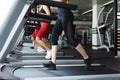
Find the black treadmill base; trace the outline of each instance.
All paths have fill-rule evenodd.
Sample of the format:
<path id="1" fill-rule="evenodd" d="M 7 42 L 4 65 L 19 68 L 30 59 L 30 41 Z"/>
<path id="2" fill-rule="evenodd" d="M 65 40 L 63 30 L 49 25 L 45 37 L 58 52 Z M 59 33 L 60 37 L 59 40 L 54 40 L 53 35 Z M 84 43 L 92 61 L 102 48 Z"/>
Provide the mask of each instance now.
<path id="1" fill-rule="evenodd" d="M 64 76 L 72 76 L 85 75 L 89 75 L 104 74 L 113 74 L 120 73 L 120 72 L 116 71 L 105 66 L 92 66 L 91 70 L 87 70 L 87 72 L 84 67 L 85 66 L 57 66 L 57 70 L 48 70 L 48 68 L 21 68 L 15 71 L 14 74 L 16 76 L 22 78 L 38 77 L 54 77 L 59 76 L 57 77 Z"/>

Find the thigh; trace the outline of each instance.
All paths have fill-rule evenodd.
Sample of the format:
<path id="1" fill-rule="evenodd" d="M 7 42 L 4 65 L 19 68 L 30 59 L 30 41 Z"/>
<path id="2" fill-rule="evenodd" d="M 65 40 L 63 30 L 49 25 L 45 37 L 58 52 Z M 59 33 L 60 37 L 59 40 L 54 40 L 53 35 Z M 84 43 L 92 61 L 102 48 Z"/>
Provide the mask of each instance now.
<path id="1" fill-rule="evenodd" d="M 48 23 L 41 22 L 41 28 L 40 28 L 38 33 L 37 36 L 37 37 L 42 38 L 47 38 L 49 30 L 50 30 L 50 24 Z"/>
<path id="2" fill-rule="evenodd" d="M 39 31 L 39 29 L 35 29 L 32 35 L 33 38 L 35 39 L 37 35 L 37 34 Z"/>
<path id="3" fill-rule="evenodd" d="M 52 33 L 51 39 L 50 42 L 56 44 L 58 40 L 59 36 L 62 32 L 62 24 L 60 20 L 58 18 L 56 22 L 56 23 L 53 28 Z"/>

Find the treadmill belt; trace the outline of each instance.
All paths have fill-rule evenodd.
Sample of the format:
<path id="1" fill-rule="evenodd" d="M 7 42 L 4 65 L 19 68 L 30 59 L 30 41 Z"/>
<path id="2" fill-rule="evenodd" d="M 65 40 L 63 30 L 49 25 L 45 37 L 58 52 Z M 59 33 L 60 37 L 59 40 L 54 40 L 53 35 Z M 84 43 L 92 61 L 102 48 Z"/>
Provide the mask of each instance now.
<path id="1" fill-rule="evenodd" d="M 46 68 L 20 68 L 16 70 L 15 69 L 14 75 L 18 77 L 24 78 L 37 77 L 54 77 L 59 76 L 57 77 L 64 76 L 77 76 L 80 75 L 78 76 L 82 75 L 80 76 L 85 75 L 89 75 L 104 74 L 113 74 L 120 73 L 120 72 L 116 71 L 104 66 L 92 66 L 91 70 L 87 71 L 85 70 L 83 66 L 57 66 L 57 70 L 50 70 Z"/>
<path id="2" fill-rule="evenodd" d="M 82 66 L 72 66 L 68 67 L 57 67 L 57 70 L 56 71 L 52 70 L 48 70 L 51 72 L 62 76 L 70 76 L 83 75 L 88 75 L 101 74 L 109 74 L 120 73 L 120 72 L 116 71 L 104 66 L 92 66 L 90 70 L 84 70 L 86 69 Z"/>

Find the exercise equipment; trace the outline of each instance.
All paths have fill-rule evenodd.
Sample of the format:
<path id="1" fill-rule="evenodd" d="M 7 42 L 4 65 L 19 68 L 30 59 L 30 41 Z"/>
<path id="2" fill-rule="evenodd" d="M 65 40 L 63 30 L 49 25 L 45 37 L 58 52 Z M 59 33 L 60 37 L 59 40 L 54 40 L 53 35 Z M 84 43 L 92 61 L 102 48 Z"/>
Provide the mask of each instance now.
<path id="1" fill-rule="evenodd" d="M 10 7 L 10 11 L 8 15 L 9 19 L 7 18 L 6 17 L 6 22 L 2 22 L 5 23 L 6 23 L 6 25 L 2 25 L 1 29 L 3 33 L 0 34 L 0 43 L 1 41 L 0 50 L 1 50 L 0 57 L 0 62 L 4 62 L 6 58 L 7 54 L 11 53 L 17 40 L 18 36 L 19 36 L 22 29 L 27 20 L 25 16 L 29 9 L 32 4 L 41 4 L 50 6 L 54 6 L 64 8 L 70 9 L 72 10 L 77 9 L 77 6 L 76 5 L 68 4 L 57 2 L 46 0 L 24 0 L 26 1 L 13 0 L 13 2 L 11 6 L 6 8 L 8 8 L 9 9 Z M 7 35 L 4 35 L 4 31 L 5 33 Z M 8 27 L 9 24 L 9 29 Z M 4 13 L 6 13 L 5 11 Z"/>
<path id="2" fill-rule="evenodd" d="M 36 26 L 40 26 L 40 24 L 38 23 L 34 23 L 26 22 L 25 26 L 26 25 Z M 33 20 L 35 20 L 34 18 Z M 39 21 L 40 21 L 40 20 L 39 19 Z"/>
<path id="3" fill-rule="evenodd" d="M 2 31 L 2 33 L 0 33 L 0 45 L 1 43 L 0 48 L 0 62 L 4 62 L 5 59 L 8 53 L 9 55 L 10 51 L 11 53 L 13 49 L 18 37 L 19 36 L 22 29 L 23 28 L 26 21 L 26 19 L 24 17 L 31 4 L 29 4 L 31 3 L 26 1 L 28 0 L 21 1 L 17 0 L 13 0 L 9 3 L 12 4 L 7 7 L 8 10 L 6 10 L 2 13 L 6 13 L 6 16 L 4 14 L 4 22 L 3 22 L 4 24 L 0 27 Z M 9 9 L 9 12 L 4 12 L 7 11 L 8 11 Z M 4 4 L 6 4 L 5 1 Z M 7 16 L 7 18 L 5 17 Z M 2 17 L 1 19 L 3 19 Z M 9 24 L 9 28 L 8 26 Z"/>
<path id="4" fill-rule="evenodd" d="M 112 22 L 108 23 L 108 18 L 109 20 L 108 16 L 109 17 L 111 12 L 113 11 L 113 7 L 110 8 L 105 16 L 105 19 L 102 25 L 99 25 L 99 20 L 101 17 L 101 15 L 105 9 L 106 8 L 108 7 L 106 7 L 107 5 L 103 6 L 102 5 L 100 12 L 99 11 L 97 22 L 98 22 L 97 25 L 97 31 L 100 44 L 101 45 L 96 48 L 100 49 L 103 48 L 107 49 L 108 53 L 110 50 L 109 48 L 113 45 L 110 43 L 110 37 L 108 37 L 112 35 L 108 35 L 110 30 L 111 29 L 112 29 L 113 22 L 112 24 Z M 105 31 L 105 33 L 107 37 L 106 38 L 108 43 L 108 47 L 106 44 L 105 46 L 104 40 L 102 40 L 101 30 L 102 28 L 104 33 Z M 109 28 L 107 27 L 110 26 Z M 112 3 L 111 2 L 111 4 L 112 4 Z"/>
<path id="5" fill-rule="evenodd" d="M 64 3 L 63 2 L 59 2 L 48 0 L 35 0 L 33 4 L 41 4 L 50 6 L 62 8 L 72 10 L 76 10 L 77 9 L 77 5 Z"/>
<path id="6" fill-rule="evenodd" d="M 22 36 L 21 36 L 20 33 L 24 27 L 24 25 L 26 23 L 27 19 L 25 18 L 25 16 L 29 8 L 31 6 L 31 4 L 33 4 L 34 0 L 12 0 L 10 1 L 12 5 L 9 5 L 9 7 L 7 7 L 10 10 L 8 14 L 9 14 L 9 17 L 7 16 L 6 20 L 5 20 L 4 24 L 6 24 L 6 25 L 3 25 L 1 26 L 1 30 L 4 30 L 2 32 L 4 32 L 4 33 L 0 33 L 0 42 L 2 42 L 0 43 L 1 45 L 0 45 L 0 51 L 2 51 L 0 52 L 0 62 L 2 63 L 0 64 L 0 69 L 1 69 L 1 71 L 8 71 L 10 74 L 14 75 L 13 72 L 15 72 L 15 70 L 19 69 L 24 68 L 24 65 L 28 65 L 31 66 L 32 65 L 33 66 L 33 65 L 41 65 L 41 62 L 37 62 L 36 63 L 34 62 L 33 63 L 29 61 L 29 63 L 27 62 L 26 63 L 23 63 L 22 61 L 21 62 L 18 62 L 16 61 L 16 62 L 11 62 L 9 61 L 7 63 L 5 63 L 6 62 L 7 56 L 10 53 L 14 50 L 14 47 L 16 45 L 16 41 L 19 41 L 17 39 Z M 49 2 L 48 0 L 45 0 L 43 1 L 43 0 L 35 0 L 36 1 L 40 2 L 40 5 L 43 2 L 47 4 L 49 4 L 49 3 L 47 3 L 47 1 Z M 73 65 L 74 64 L 76 66 L 75 64 L 76 61 L 74 62 L 74 60 L 71 61 L 73 64 L 70 64 L 70 61 L 66 62 L 65 64 L 67 63 L 71 65 L 67 65 L 67 66 Z M 61 69 L 66 66 L 59 65 Z M 69 7 L 65 7 L 66 4 L 62 8 L 64 8 L 64 7 L 68 9 L 70 9 Z M 79 62 L 78 63 L 79 65 L 76 65 L 79 66 L 79 65 L 85 66 L 84 64 L 79 64 Z M 60 4 L 63 4 L 63 3 L 61 3 L 59 4 L 59 3 L 57 3 L 55 2 L 57 4 L 60 6 Z M 78 67 L 76 68 L 76 67 L 72 67 L 73 70 L 74 68 L 77 69 Z M 53 3 L 50 4 L 50 7 L 51 5 L 54 5 Z M 60 64 L 64 63 L 65 61 L 63 61 Z M 6 0 L 6 2 L 9 2 Z M 6 12 L 3 12 L 3 13 L 6 13 Z M 99 66 L 99 64 L 96 65 Z M 34 69 L 37 70 L 37 68 Z M 57 5 L 55 5 L 56 7 Z M 6 9 L 5 11 L 7 11 Z M 17 80 L 19 80 L 18 78 Z M 11 9 L 12 6 L 12 9 Z M 43 59 L 42 62 L 43 62 Z M 42 75 L 42 74 L 39 74 Z M 38 4 L 36 3 L 36 4 Z M 61 6 L 63 6 L 61 5 Z M 9 25 L 9 27 L 8 26 Z M 9 29 L 11 29 L 9 30 Z M 5 35 L 4 34 L 5 33 Z M 62 66 L 62 68 L 61 67 Z M 5 0 L 4 0 L 5 1 Z M 13 1 L 13 2 L 12 2 Z M 7 5 L 6 5 L 7 6 Z M 14 6 L 13 6 L 14 5 Z M 70 5 L 69 5 L 70 6 Z M 76 8 L 75 8 L 76 9 Z M 21 33 L 22 34 L 22 33 Z M 80 61 L 80 60 L 79 60 Z M 81 66 L 80 66 L 81 67 Z M 70 68 L 71 69 L 71 68 Z M 30 70 L 31 71 L 31 70 Z M 7 73 L 7 72 L 6 72 Z M 32 72 L 33 73 L 33 72 Z M 23 73 L 22 73 L 23 74 Z M 25 74 L 24 74 L 25 75 Z M 59 74 L 58 74 L 59 75 Z"/>
<path id="7" fill-rule="evenodd" d="M 41 18 L 33 17 L 29 17 L 28 20 L 32 21 L 45 22 L 51 22 L 51 20 Z"/>
<path id="8" fill-rule="evenodd" d="M 30 12 L 28 19 L 30 17 L 41 18 L 51 20 L 56 20 L 57 18 L 57 16 L 49 15 L 51 16 L 39 14 L 35 13 L 37 14 L 31 13 Z"/>

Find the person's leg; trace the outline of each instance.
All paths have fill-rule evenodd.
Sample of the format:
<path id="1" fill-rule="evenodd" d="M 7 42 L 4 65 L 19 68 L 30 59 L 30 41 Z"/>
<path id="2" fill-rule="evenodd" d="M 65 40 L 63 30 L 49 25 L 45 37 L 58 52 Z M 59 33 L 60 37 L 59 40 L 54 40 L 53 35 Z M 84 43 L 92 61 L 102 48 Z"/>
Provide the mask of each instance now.
<path id="1" fill-rule="evenodd" d="M 83 56 L 83 59 L 84 59 L 86 66 L 85 68 L 88 69 L 91 65 L 92 60 L 91 57 L 88 56 L 87 52 L 85 50 L 83 47 L 80 43 L 78 43 L 78 41 L 75 39 L 75 31 L 74 30 L 75 30 L 74 28 L 76 27 L 73 26 L 73 20 L 67 17 L 64 21 L 63 23 L 63 26 L 64 26 L 64 30 L 69 41 L 69 42 L 73 48 L 74 47 Z M 68 19 L 68 20 L 65 20 Z M 66 22 L 67 21 L 67 22 Z M 67 23 L 67 24 L 66 24 Z M 67 27 L 66 27 L 67 26 Z"/>
<path id="2" fill-rule="evenodd" d="M 87 54 L 87 53 L 83 47 L 79 42 L 78 44 L 75 48 L 83 57 L 84 59 L 88 59 L 89 57 Z"/>
<path id="3" fill-rule="evenodd" d="M 47 50 L 48 51 L 52 50 L 51 49 L 50 45 L 46 40 L 45 42 L 45 38 L 42 38 L 36 37 L 36 40 L 39 47 L 43 47 L 42 48 Z"/>
<path id="4" fill-rule="evenodd" d="M 47 40 L 48 34 L 49 31 L 51 26 L 50 25 L 49 23 L 41 22 L 40 21 L 41 28 L 40 28 L 36 38 L 36 40 L 38 44 L 39 45 L 49 51 L 51 50 L 50 44 L 49 44 Z"/>
<path id="5" fill-rule="evenodd" d="M 75 27 L 71 25 L 73 24 L 70 24 L 73 22 L 68 22 L 68 25 L 66 26 L 69 26 L 65 29 L 65 33 L 68 33 L 66 34 L 70 44 L 71 44 L 71 46 L 75 48 L 83 57 L 85 59 L 89 58 L 88 54 L 87 53 L 83 47 L 80 43 L 78 43 L 77 39 L 76 41 L 74 34 L 75 36 L 75 30 L 74 32 L 75 28 L 74 30 Z"/>
<path id="6" fill-rule="evenodd" d="M 45 49 L 46 51 L 47 49 L 47 53 L 45 57 L 47 59 L 49 59 L 51 56 L 51 47 L 47 39 L 49 30 L 50 30 L 50 24 L 48 23 L 41 22 L 40 25 L 41 23 L 41 27 L 37 35 L 36 40 L 38 44 L 38 46 L 39 46 Z"/>
<path id="7" fill-rule="evenodd" d="M 61 36 L 62 30 L 62 24 L 60 20 L 59 19 L 55 22 L 57 23 L 55 24 L 53 29 L 52 32 L 52 36 L 50 41 L 52 45 L 52 57 L 51 61 L 55 64 L 56 64 L 56 60 L 58 49 L 58 41 L 60 34 Z"/>
<path id="8" fill-rule="evenodd" d="M 32 35 L 31 39 L 33 46 L 29 48 L 31 48 L 34 49 L 35 45 L 36 43 L 37 45 L 36 39 L 35 41 L 36 37 L 37 33 L 38 33 L 39 29 L 35 29 Z"/>
<path id="9" fill-rule="evenodd" d="M 34 48 L 35 44 L 35 40 L 32 36 L 31 38 L 32 44 L 33 46 L 30 48 Z"/>
<path id="10" fill-rule="evenodd" d="M 52 36 L 51 37 L 50 42 L 52 46 L 52 56 L 51 61 L 47 63 L 43 63 L 43 66 L 46 67 L 47 67 L 54 70 L 56 69 L 56 58 L 58 50 L 58 42 L 57 44 L 59 36 L 62 32 L 61 22 L 58 18 L 56 22 L 56 23 L 53 28 L 52 32 Z"/>
<path id="11" fill-rule="evenodd" d="M 56 60 L 58 49 L 58 45 L 52 45 L 52 57 L 51 61 L 55 64 L 56 64 Z"/>
<path id="12" fill-rule="evenodd" d="M 42 48 L 42 49 L 38 51 L 40 52 L 45 52 L 45 50 L 47 50 L 45 58 L 48 59 L 50 59 L 52 55 L 51 47 L 46 38 L 43 38 L 41 39 L 37 37 L 36 36 L 36 40 L 38 44 L 38 46 Z"/>

